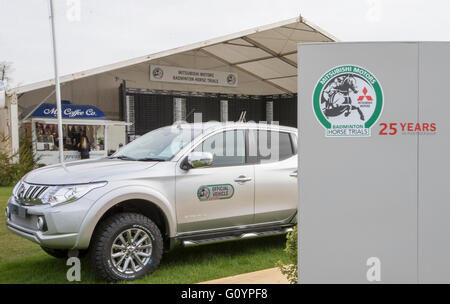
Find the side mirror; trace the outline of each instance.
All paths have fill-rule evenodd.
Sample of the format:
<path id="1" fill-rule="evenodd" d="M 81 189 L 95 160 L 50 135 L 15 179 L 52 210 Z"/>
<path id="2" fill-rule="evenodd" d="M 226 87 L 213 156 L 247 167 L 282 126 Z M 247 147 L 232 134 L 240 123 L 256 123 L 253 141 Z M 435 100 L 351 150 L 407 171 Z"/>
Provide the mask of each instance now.
<path id="1" fill-rule="evenodd" d="M 213 161 L 213 154 L 209 152 L 192 152 L 187 156 L 187 161 L 188 165 L 192 168 L 196 168 L 208 166 L 212 165 Z"/>

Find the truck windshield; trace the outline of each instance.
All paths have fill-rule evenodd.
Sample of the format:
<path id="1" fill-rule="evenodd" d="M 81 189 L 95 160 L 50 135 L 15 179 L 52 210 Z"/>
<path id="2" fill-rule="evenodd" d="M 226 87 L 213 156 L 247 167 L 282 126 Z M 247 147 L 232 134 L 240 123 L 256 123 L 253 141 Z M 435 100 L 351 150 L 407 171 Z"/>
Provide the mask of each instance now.
<path id="1" fill-rule="evenodd" d="M 171 127 L 164 127 L 150 132 L 138 138 L 125 146 L 111 156 L 110 158 L 117 158 L 126 160 L 147 161 L 162 161 L 169 160 L 196 137 L 201 133 L 201 129 L 197 129 L 186 127 L 169 126 Z"/>

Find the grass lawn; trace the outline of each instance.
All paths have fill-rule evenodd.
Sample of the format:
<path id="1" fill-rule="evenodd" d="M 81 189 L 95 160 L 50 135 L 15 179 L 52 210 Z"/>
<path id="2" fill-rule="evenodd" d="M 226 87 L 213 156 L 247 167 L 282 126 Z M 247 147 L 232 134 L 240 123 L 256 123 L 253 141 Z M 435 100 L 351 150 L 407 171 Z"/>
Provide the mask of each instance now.
<path id="1" fill-rule="evenodd" d="M 285 235 L 254 239 L 234 241 L 222 243 L 182 248 L 178 247 L 163 256 L 159 269 L 155 273 L 132 283 L 194 283 L 275 267 L 275 263 L 282 258 L 284 254 L 283 249 L 285 245 Z M 13 187 L 0 187 L 0 283 L 68 283 L 66 279 L 66 272 L 69 267 L 65 265 L 65 260 L 54 259 L 43 252 L 38 245 L 20 237 L 7 230 L 5 223 L 4 209 Z M 88 260 L 85 258 L 81 260 L 81 283 L 101 283 L 91 270 Z"/>

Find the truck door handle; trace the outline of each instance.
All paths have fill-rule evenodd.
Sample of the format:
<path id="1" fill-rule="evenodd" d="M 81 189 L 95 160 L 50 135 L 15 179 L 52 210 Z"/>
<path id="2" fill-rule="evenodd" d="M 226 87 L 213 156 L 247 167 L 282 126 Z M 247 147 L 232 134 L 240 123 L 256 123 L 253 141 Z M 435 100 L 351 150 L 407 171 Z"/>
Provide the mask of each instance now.
<path id="1" fill-rule="evenodd" d="M 241 183 L 247 182 L 252 180 L 252 178 L 251 177 L 247 177 L 243 175 L 241 175 L 233 180 L 236 182 Z"/>
<path id="2" fill-rule="evenodd" d="M 292 172 L 289 174 L 291 177 L 297 177 L 298 175 L 298 171 L 296 170 Z"/>

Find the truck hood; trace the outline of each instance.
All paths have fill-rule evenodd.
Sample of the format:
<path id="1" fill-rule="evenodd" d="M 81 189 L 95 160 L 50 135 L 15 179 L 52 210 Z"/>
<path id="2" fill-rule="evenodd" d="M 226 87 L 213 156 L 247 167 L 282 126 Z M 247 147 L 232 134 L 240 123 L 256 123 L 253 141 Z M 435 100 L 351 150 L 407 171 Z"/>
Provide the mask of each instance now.
<path id="1" fill-rule="evenodd" d="M 35 184 L 52 185 L 75 184 L 86 183 L 100 181 L 106 181 L 111 177 L 115 175 L 122 175 L 147 169 L 152 167 L 158 163 L 148 161 L 144 162 L 104 158 L 103 159 L 76 161 L 62 164 L 47 166 L 32 171 L 24 177 L 25 182 Z"/>

